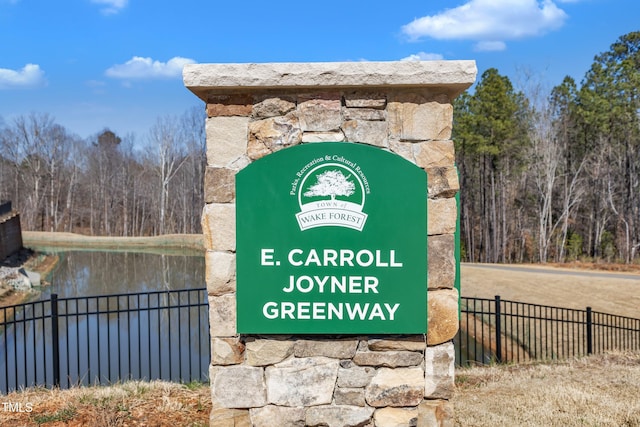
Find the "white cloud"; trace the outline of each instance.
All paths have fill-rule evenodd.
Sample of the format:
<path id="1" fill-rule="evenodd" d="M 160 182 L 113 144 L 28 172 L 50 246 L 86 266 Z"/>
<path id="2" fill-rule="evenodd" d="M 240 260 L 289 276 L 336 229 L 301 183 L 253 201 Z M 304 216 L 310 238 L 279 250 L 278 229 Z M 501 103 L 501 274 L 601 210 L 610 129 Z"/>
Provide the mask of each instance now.
<path id="1" fill-rule="evenodd" d="M 128 0 L 91 0 L 92 3 L 106 5 L 101 11 L 104 15 L 111 15 L 116 14 L 120 11 L 127 6 Z"/>
<path id="2" fill-rule="evenodd" d="M 183 65 L 194 63 L 195 61 L 189 58 L 175 57 L 166 62 L 160 62 L 148 57 L 141 57 L 135 56 L 124 64 L 117 64 L 106 70 L 105 74 L 109 77 L 121 79 L 146 79 L 169 78 L 177 77 L 181 76 Z"/>
<path id="3" fill-rule="evenodd" d="M 419 18 L 402 27 L 402 32 L 414 41 L 426 37 L 437 39 L 467 39 L 485 41 L 499 41 L 540 35 L 552 30 L 560 28 L 569 16 L 551 0 L 469 0 L 465 5 L 450 9 L 436 15 Z"/>
<path id="4" fill-rule="evenodd" d="M 40 86 L 46 83 L 44 76 L 44 73 L 37 64 L 27 64 L 20 70 L 15 70 L 0 68 L 0 89 L 23 88 L 31 88 Z"/>
<path id="5" fill-rule="evenodd" d="M 506 49 L 506 44 L 501 41 L 480 41 L 474 46 L 474 50 L 478 52 L 489 51 L 502 51 Z"/>
<path id="6" fill-rule="evenodd" d="M 401 61 L 425 61 L 438 60 L 442 60 L 444 59 L 443 55 L 434 53 L 430 53 L 421 52 L 414 54 L 413 54 L 407 57 L 401 59 Z"/>

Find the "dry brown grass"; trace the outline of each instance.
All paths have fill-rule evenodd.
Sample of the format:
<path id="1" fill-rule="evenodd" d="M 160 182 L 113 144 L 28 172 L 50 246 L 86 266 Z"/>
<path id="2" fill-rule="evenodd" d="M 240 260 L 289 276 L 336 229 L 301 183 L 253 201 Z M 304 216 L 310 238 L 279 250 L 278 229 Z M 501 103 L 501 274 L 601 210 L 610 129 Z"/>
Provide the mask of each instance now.
<path id="1" fill-rule="evenodd" d="M 153 382 L 132 381 L 123 384 L 106 387 L 82 387 L 65 390 L 29 389 L 0 397 L 0 427 L 31 426 L 89 426 L 93 427 L 120 426 L 208 426 L 211 408 L 209 384 L 184 385 L 157 381 Z M 12 403 L 13 411 L 8 409 L 4 402 Z M 17 412 L 16 408 L 20 408 L 23 412 Z"/>
<path id="2" fill-rule="evenodd" d="M 613 353 L 608 355 L 594 356 L 549 364 L 529 364 L 466 368 L 456 371 L 456 392 L 453 400 L 456 424 L 462 426 L 543 426 L 547 427 L 560 426 L 566 427 L 581 426 L 640 426 L 640 353 Z"/>
<path id="3" fill-rule="evenodd" d="M 578 275 L 576 269 L 553 269 L 535 265 L 527 266 L 540 272 L 525 272 L 516 270 L 519 266 L 505 266 L 507 270 L 480 267 L 473 264 L 463 264 L 461 270 L 461 294 L 467 297 L 492 298 L 496 295 L 500 295 L 502 299 L 537 304 L 584 310 L 587 306 L 591 306 L 593 310 L 618 315 L 636 318 L 640 318 L 640 279 L 615 279 L 628 273 L 611 273 L 614 278 L 594 277 Z M 554 271 L 568 273 L 570 274 L 553 274 Z"/>
<path id="4" fill-rule="evenodd" d="M 456 372 L 457 391 L 454 400 L 457 425 L 465 426 L 640 426 L 640 353 L 624 353 L 592 357 L 549 364 L 528 363 L 519 365 L 497 366 L 461 369 Z M 634 277 L 620 273 L 609 277 L 585 276 L 573 266 L 554 269 L 538 266 L 527 266 L 536 270 L 531 272 L 517 271 L 518 266 L 507 270 L 482 268 L 465 263 L 462 267 L 462 295 L 470 297 L 491 298 L 498 294 L 503 299 L 537 304 L 580 309 L 591 306 L 593 310 L 640 319 L 640 282 L 636 271 Z M 585 266 L 591 270 L 595 266 Z"/>

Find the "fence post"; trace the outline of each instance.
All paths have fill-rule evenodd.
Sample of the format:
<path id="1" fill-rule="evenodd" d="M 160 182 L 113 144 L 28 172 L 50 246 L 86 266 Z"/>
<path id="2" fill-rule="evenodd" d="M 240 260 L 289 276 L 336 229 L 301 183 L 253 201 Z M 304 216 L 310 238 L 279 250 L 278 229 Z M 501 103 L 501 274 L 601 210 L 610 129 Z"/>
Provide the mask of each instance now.
<path id="1" fill-rule="evenodd" d="M 52 334 L 52 356 L 53 374 L 52 387 L 60 387 L 60 366 L 59 343 L 59 334 L 58 327 L 59 329 L 58 314 L 58 295 L 54 293 L 55 294 L 51 294 L 51 312 Z"/>
<path id="2" fill-rule="evenodd" d="M 502 348 L 501 335 L 501 311 L 500 296 L 496 295 L 495 298 L 495 312 L 496 320 L 495 318 L 496 341 L 496 361 L 501 364 L 502 361 L 502 351 L 501 346 Z"/>
<path id="3" fill-rule="evenodd" d="M 593 353 L 593 337 L 592 332 L 593 334 L 592 307 L 586 307 L 586 336 L 587 350 L 587 354 L 590 355 Z"/>

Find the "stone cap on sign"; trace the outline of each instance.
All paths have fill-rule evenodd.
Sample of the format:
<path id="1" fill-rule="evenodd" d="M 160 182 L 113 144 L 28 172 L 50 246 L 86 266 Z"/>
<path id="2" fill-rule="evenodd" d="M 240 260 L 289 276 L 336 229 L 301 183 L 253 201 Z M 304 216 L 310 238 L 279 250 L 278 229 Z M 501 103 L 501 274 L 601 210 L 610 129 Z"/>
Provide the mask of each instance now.
<path id="1" fill-rule="evenodd" d="M 405 61 L 383 62 L 329 62 L 307 63 L 264 63 L 186 64 L 183 70 L 184 85 L 197 96 L 206 102 L 209 95 L 213 94 L 243 91 L 248 92 L 269 89 L 293 89 L 297 90 L 304 89 L 317 90 L 358 88 L 363 89 L 390 88 L 435 88 L 449 94 L 452 99 L 474 83 L 477 72 L 476 62 L 468 59 L 459 61 Z"/>

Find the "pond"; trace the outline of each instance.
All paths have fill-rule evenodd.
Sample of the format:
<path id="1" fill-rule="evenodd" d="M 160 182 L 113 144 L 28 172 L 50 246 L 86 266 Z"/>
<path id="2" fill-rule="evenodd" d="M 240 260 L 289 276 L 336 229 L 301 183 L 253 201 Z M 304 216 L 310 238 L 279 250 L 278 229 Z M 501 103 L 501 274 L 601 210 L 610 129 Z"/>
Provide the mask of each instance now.
<path id="1" fill-rule="evenodd" d="M 72 251 L 70 252 L 56 252 L 61 259 L 46 280 L 52 284 L 41 288 L 40 300 L 49 299 L 51 294 L 55 293 L 61 298 L 171 290 L 205 288 L 205 261 L 202 253 L 190 252 L 181 255 L 162 253 L 117 252 Z"/>
<path id="2" fill-rule="evenodd" d="M 183 382 L 207 380 L 210 355 L 207 297 L 205 287 L 204 257 L 202 253 L 171 254 L 159 253 L 72 251 L 59 253 L 60 261 L 46 280 L 52 285 L 41 287 L 38 297 L 10 316 L 10 320 L 0 330 L 0 393 L 35 385 L 69 387 L 76 384 L 106 384 L 129 379 L 160 379 Z"/>

